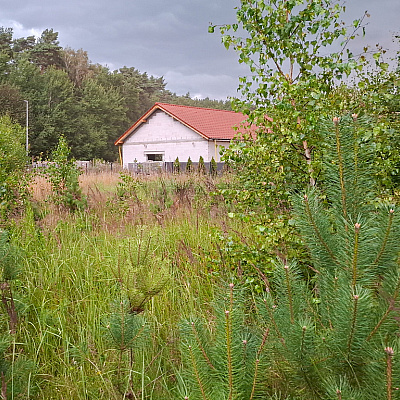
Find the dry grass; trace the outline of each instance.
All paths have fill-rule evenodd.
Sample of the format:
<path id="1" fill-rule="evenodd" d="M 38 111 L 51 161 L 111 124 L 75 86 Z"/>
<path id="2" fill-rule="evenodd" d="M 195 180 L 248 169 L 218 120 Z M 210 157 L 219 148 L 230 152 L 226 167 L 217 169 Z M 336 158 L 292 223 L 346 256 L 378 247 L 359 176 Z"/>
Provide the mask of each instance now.
<path id="1" fill-rule="evenodd" d="M 42 176 L 36 175 L 30 185 L 30 191 L 32 198 L 35 202 L 42 202 L 46 200 L 52 193 L 51 184 Z"/>
<path id="2" fill-rule="evenodd" d="M 223 202 L 213 200 L 210 194 L 216 190 L 216 181 L 208 176 L 201 176 L 194 174 L 183 174 L 133 175 L 130 179 L 128 184 L 124 183 L 119 173 L 106 171 L 99 173 L 84 173 L 79 177 L 80 187 L 87 200 L 88 207 L 85 214 L 89 216 L 98 228 L 116 232 L 130 225 L 156 224 L 162 227 L 184 220 L 198 221 L 203 218 L 209 218 L 213 221 L 225 220 L 226 211 L 223 206 Z M 51 199 L 52 192 L 50 183 L 42 176 L 36 176 L 31 185 L 31 195 L 36 208 L 40 216 L 38 223 L 47 230 L 53 230 L 59 221 L 72 217 L 66 210 L 55 204 Z M 218 180 L 227 179 L 219 177 Z"/>
<path id="3" fill-rule="evenodd" d="M 84 194 L 88 195 L 92 191 L 96 188 L 102 192 L 107 192 L 109 193 L 114 191 L 117 184 L 119 180 L 119 173 L 101 172 L 103 173 L 92 173 L 82 174 L 79 178 L 79 182 Z"/>
<path id="4" fill-rule="evenodd" d="M 79 178 L 79 182 L 83 192 L 87 196 L 94 192 L 98 191 L 108 193 L 108 194 L 113 193 L 119 180 L 119 173 L 102 172 L 104 173 L 82 174 Z M 45 177 L 38 175 L 36 175 L 33 180 L 30 187 L 30 192 L 34 201 L 38 202 L 45 201 L 52 193 L 51 185 Z"/>

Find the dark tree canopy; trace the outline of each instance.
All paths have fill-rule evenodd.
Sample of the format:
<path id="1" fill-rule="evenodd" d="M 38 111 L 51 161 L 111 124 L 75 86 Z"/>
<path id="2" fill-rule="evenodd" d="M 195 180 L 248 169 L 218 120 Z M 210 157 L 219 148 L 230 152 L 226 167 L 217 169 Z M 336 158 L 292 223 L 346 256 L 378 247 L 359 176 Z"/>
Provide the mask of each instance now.
<path id="1" fill-rule="evenodd" d="M 190 95 L 180 96 L 167 90 L 164 78 L 151 76 L 132 67 L 125 67 L 112 71 L 105 67 L 91 62 L 86 51 L 82 49 L 61 48 L 57 33 L 52 29 L 45 29 L 39 37 L 14 38 L 12 28 L 0 27 L 0 116 L 7 115 L 24 126 L 26 115 L 26 99 L 29 103 L 29 128 L 30 156 L 47 157 L 58 143 L 60 136 L 64 136 L 71 147 L 71 155 L 78 159 L 88 159 L 99 158 L 109 161 L 117 160 L 117 151 L 113 142 L 119 136 L 157 101 L 179 104 L 222 109 L 230 109 L 230 101 L 202 100 L 191 99 Z"/>

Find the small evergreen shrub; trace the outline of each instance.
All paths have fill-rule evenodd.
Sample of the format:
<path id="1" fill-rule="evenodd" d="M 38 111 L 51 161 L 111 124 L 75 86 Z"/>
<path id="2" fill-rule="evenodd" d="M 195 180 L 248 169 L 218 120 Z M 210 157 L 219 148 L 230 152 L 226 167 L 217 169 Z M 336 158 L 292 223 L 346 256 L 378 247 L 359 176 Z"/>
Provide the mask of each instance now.
<path id="1" fill-rule="evenodd" d="M 177 157 L 174 162 L 173 165 L 173 173 L 178 174 L 180 173 L 180 162 L 178 157 Z"/>
<path id="2" fill-rule="evenodd" d="M 210 175 L 214 177 L 217 175 L 217 164 L 213 156 L 210 163 Z"/>
<path id="3" fill-rule="evenodd" d="M 138 181 L 132 174 L 125 172 L 121 172 L 119 175 L 119 179 L 116 190 L 116 201 L 112 198 L 107 201 L 108 205 L 110 209 L 113 214 L 119 214 L 125 216 L 129 211 L 134 203 L 140 203 L 139 192 L 139 187 L 140 185 Z"/>
<path id="4" fill-rule="evenodd" d="M 121 249 L 119 263 L 124 266 L 119 265 L 115 273 L 124 294 L 129 303 L 130 312 L 137 314 L 143 312 L 146 304 L 155 296 L 162 291 L 167 284 L 170 277 L 169 262 L 155 255 L 153 248 L 158 245 L 153 242 L 153 238 L 141 231 L 140 236 L 134 241 L 123 241 L 124 246 Z"/>
<path id="5" fill-rule="evenodd" d="M 144 348 L 149 345 L 149 328 L 144 316 L 131 312 L 130 307 L 126 302 L 122 301 L 114 303 L 111 314 L 105 320 L 105 335 L 109 349 L 112 349 L 118 352 L 118 359 L 113 381 L 115 387 L 123 396 L 128 398 L 135 390 L 131 376 L 126 372 L 135 368 L 135 361 L 137 356 L 140 356 Z"/>
<path id="6" fill-rule="evenodd" d="M 204 159 L 201 155 L 199 158 L 198 167 L 197 171 L 199 175 L 205 175 L 206 171 L 204 160 Z"/>
<path id="7" fill-rule="evenodd" d="M 47 178 L 51 183 L 54 195 L 53 197 L 56 204 L 60 205 L 71 211 L 83 210 L 87 205 L 86 197 L 82 193 L 79 183 L 80 170 L 76 164 L 74 159 L 70 159 L 70 149 L 65 138 L 61 136 L 57 147 L 52 154 L 52 161 L 44 171 Z"/>
<path id="8" fill-rule="evenodd" d="M 193 172 L 193 163 L 190 157 L 189 157 L 186 164 L 186 173 L 190 173 Z"/>
<path id="9" fill-rule="evenodd" d="M 200 320 L 184 320 L 181 326 L 182 348 L 182 354 L 184 358 L 184 368 L 182 372 L 183 384 L 179 389 L 179 394 L 176 398 L 199 399 L 236 399 L 251 400 L 259 397 L 263 392 L 265 369 L 261 357 L 267 336 L 268 329 L 263 334 L 258 329 L 254 329 L 246 323 L 247 319 L 244 297 L 240 290 L 234 289 L 234 284 L 230 283 L 227 296 L 222 296 L 215 305 L 214 309 L 217 320 L 215 332 L 211 332 Z"/>

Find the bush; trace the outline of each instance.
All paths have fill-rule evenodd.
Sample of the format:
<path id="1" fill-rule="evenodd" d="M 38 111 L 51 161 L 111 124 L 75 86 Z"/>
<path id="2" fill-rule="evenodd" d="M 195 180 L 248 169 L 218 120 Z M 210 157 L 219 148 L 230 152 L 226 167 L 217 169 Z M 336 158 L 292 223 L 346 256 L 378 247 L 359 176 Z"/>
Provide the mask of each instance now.
<path id="1" fill-rule="evenodd" d="M 217 164 L 213 156 L 210 163 L 210 172 L 211 176 L 216 176 L 217 174 Z"/>
<path id="2" fill-rule="evenodd" d="M 74 211 L 85 208 L 87 204 L 86 199 L 83 195 L 79 185 L 79 176 L 81 172 L 77 166 L 74 159 L 68 159 L 70 154 L 70 148 L 69 148 L 65 138 L 61 136 L 57 147 L 52 154 L 52 163 L 50 163 L 46 171 L 46 177 L 51 183 L 54 194 L 54 199 L 56 203 L 65 207 L 70 211 Z"/>
<path id="3" fill-rule="evenodd" d="M 200 175 L 204 175 L 206 171 L 204 160 L 204 159 L 201 155 L 199 158 L 198 169 L 198 171 L 197 171 Z"/>
<path id="4" fill-rule="evenodd" d="M 178 157 L 177 157 L 174 162 L 173 165 L 173 171 L 175 174 L 179 174 L 180 172 L 180 162 Z"/>
<path id="5" fill-rule="evenodd" d="M 4 116 L 0 118 L 0 219 L 6 219 L 8 215 L 20 206 L 27 192 L 28 181 L 25 175 L 25 169 L 27 160 L 24 145 L 24 132 L 21 126 L 13 123 L 9 116 Z"/>
<path id="6" fill-rule="evenodd" d="M 191 158 L 189 157 L 187 161 L 186 167 L 186 171 L 187 173 L 191 173 L 193 170 L 193 164 Z"/>

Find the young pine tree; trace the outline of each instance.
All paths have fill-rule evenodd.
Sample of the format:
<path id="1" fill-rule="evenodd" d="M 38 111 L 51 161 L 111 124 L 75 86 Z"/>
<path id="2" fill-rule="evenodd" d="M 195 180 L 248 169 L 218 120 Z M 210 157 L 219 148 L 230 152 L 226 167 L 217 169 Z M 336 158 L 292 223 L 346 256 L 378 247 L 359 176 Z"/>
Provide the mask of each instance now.
<path id="1" fill-rule="evenodd" d="M 180 172 L 180 162 L 178 157 L 177 157 L 174 162 L 173 165 L 173 173 L 175 174 L 179 174 Z"/>
<path id="2" fill-rule="evenodd" d="M 193 163 L 190 157 L 189 157 L 186 164 L 186 173 L 191 173 L 193 170 Z"/>
<path id="3" fill-rule="evenodd" d="M 393 399 L 400 382 L 398 355 L 398 313 L 400 282 L 398 259 L 400 244 L 399 213 L 396 208 L 378 201 L 375 187 L 373 165 L 373 143 L 367 141 L 368 121 L 353 115 L 326 122 L 321 128 L 326 144 L 324 185 L 320 190 L 312 188 L 304 194 L 294 196 L 295 210 L 297 227 L 310 253 L 314 277 L 307 283 L 294 263 L 277 266 L 274 278 L 275 290 L 270 292 L 260 310 L 271 332 L 268 348 L 270 367 L 274 372 L 282 395 L 302 399 Z"/>
<path id="4" fill-rule="evenodd" d="M 201 156 L 200 155 L 199 159 L 197 171 L 199 175 L 205 175 L 206 171 L 204 160 L 205 159 Z"/>
<path id="5" fill-rule="evenodd" d="M 295 262 L 279 263 L 267 285 L 265 295 L 257 300 L 256 312 L 257 324 L 250 324 L 250 315 L 244 313 L 244 299 L 234 302 L 232 293 L 216 314 L 216 324 L 213 330 L 201 329 L 197 323 L 187 322 L 183 335 L 186 345 L 183 352 L 188 376 L 185 394 L 182 390 L 179 398 L 200 399 L 222 399 L 249 400 L 253 398 L 311 400 L 346 400 L 391 399 L 399 398 L 400 377 L 399 314 L 400 273 L 399 269 L 400 233 L 400 213 L 395 206 L 378 200 L 373 171 L 373 144 L 368 139 L 369 121 L 354 115 L 326 122 L 320 127 L 326 143 L 324 181 L 321 188 L 310 188 L 306 193 L 293 195 L 296 225 L 310 254 L 312 277 L 306 280 Z"/>
<path id="6" fill-rule="evenodd" d="M 235 289 L 233 284 L 230 284 L 227 295 L 219 299 L 214 308 L 216 320 L 215 332 L 211 331 L 198 320 L 186 320 L 181 324 L 182 352 L 184 360 L 184 368 L 182 372 L 182 382 L 186 383 L 179 388 L 177 399 L 209 400 L 220 399 L 236 399 L 249 400 L 256 399 L 262 392 L 262 381 L 259 377 L 265 375 L 265 367 L 260 359 L 263 348 L 268 334 L 268 329 L 263 333 L 257 328 L 246 325 L 247 315 L 244 299 L 240 289 Z"/>
<path id="7" fill-rule="evenodd" d="M 210 163 L 210 175 L 214 177 L 217 175 L 217 163 L 214 158 L 213 156 Z"/>

